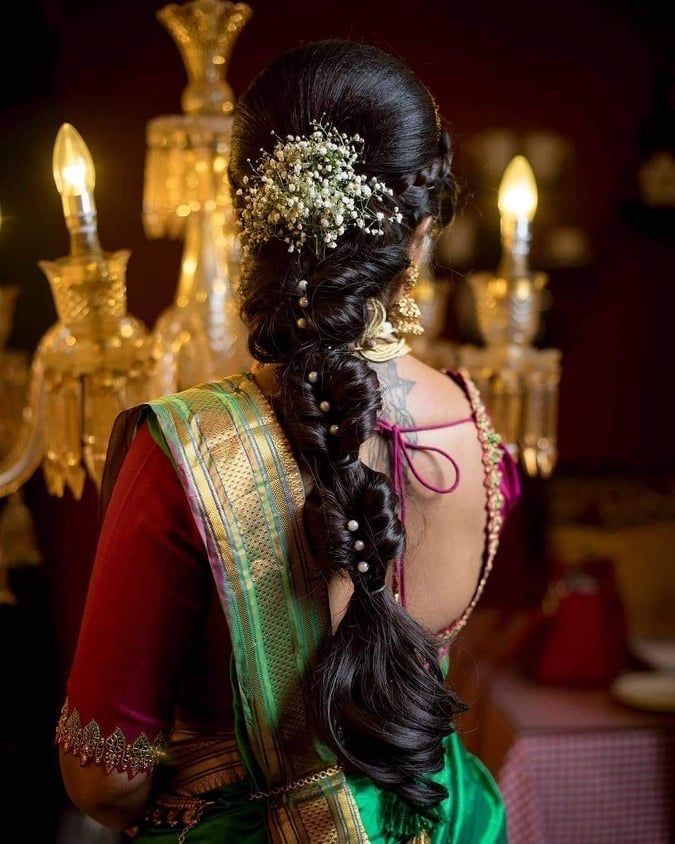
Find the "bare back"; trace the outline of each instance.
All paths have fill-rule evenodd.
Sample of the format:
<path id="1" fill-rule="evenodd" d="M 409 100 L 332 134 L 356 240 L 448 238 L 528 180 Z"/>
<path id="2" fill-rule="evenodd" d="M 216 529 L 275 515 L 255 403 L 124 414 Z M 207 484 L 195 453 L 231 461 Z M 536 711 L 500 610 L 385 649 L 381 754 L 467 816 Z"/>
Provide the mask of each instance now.
<path id="1" fill-rule="evenodd" d="M 435 447 L 452 456 L 459 471 L 459 483 L 451 494 L 438 494 L 419 482 L 411 471 L 407 471 L 406 510 L 407 549 L 404 564 L 406 591 L 406 609 L 418 621 L 432 631 L 441 630 L 460 616 L 473 597 L 481 571 L 485 543 L 486 499 L 482 453 L 475 426 L 472 422 L 405 434 L 406 441 L 420 445 Z M 383 419 L 402 428 L 422 428 L 471 418 L 471 406 L 462 388 L 446 375 L 408 355 L 389 362 L 375 365 L 382 386 L 384 403 Z M 449 489 L 457 479 L 456 467 L 436 451 L 408 449 L 408 453 L 419 476 L 435 489 Z M 386 436 L 378 435 L 363 445 L 362 459 L 374 469 L 391 474 L 390 440 Z M 337 580 L 330 588 L 333 623 L 339 622 L 353 588 L 351 582 Z"/>
<path id="2" fill-rule="evenodd" d="M 459 481 L 453 492 L 444 494 L 432 491 L 417 480 L 412 472 L 407 472 L 406 497 L 407 550 L 405 560 L 406 608 L 413 617 L 431 631 L 438 631 L 459 618 L 475 594 L 483 563 L 486 537 L 486 492 L 482 450 L 473 420 L 456 425 L 447 424 L 471 418 L 473 409 L 462 387 L 445 374 L 429 367 L 409 354 L 386 363 L 373 364 L 381 383 L 384 403 L 383 419 L 402 428 L 422 428 L 435 425 L 444 425 L 437 429 L 404 434 L 408 442 L 439 449 L 452 457 L 454 464 L 435 451 L 408 449 L 417 474 L 430 486 L 443 490 L 454 485 L 459 469 Z M 361 459 L 377 471 L 391 475 L 390 439 L 378 433 L 362 446 Z M 353 591 L 352 580 L 335 576 L 329 585 L 333 630 L 339 624 Z M 272 392 L 273 382 L 271 367 L 256 372 L 256 379 L 265 392 Z M 312 480 L 305 478 L 307 488 Z"/>

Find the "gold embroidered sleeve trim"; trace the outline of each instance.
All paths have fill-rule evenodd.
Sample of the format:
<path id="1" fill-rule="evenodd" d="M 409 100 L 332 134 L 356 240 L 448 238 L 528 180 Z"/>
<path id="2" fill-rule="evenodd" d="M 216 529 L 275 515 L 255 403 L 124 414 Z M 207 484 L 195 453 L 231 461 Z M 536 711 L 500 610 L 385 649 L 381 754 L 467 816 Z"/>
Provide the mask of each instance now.
<path id="1" fill-rule="evenodd" d="M 152 741 L 142 732 L 130 745 L 119 726 L 108 737 L 103 734 L 97 722 L 92 719 L 86 726 L 82 726 L 79 711 L 75 708 L 69 709 L 69 700 L 65 700 L 56 730 L 55 741 L 65 752 L 79 757 L 82 767 L 92 762 L 103 767 L 108 774 L 115 770 L 127 773 L 130 779 L 140 772 L 149 773 L 153 771 L 157 763 L 166 760 L 166 740 L 161 733 Z"/>

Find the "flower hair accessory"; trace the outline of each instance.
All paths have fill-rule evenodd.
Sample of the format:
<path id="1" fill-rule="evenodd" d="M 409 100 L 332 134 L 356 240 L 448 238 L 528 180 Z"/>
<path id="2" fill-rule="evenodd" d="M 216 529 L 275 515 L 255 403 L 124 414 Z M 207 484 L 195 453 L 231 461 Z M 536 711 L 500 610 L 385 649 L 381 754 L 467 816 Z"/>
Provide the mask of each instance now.
<path id="1" fill-rule="evenodd" d="M 279 239 L 288 245 L 288 252 L 299 252 L 309 245 L 319 257 L 328 249 L 335 249 L 337 240 L 349 228 L 357 228 L 373 236 L 382 235 L 384 222 L 400 223 L 403 217 L 396 205 L 387 213 L 382 209 L 392 205 L 393 190 L 380 181 L 358 173 L 355 168 L 361 157 L 364 141 L 358 134 L 350 136 L 341 133 L 335 127 L 312 120 L 312 132 L 308 136 L 288 135 L 285 139 L 279 138 L 271 153 L 264 151 L 256 163 L 251 163 L 252 174 L 243 178 L 243 187 L 236 191 L 243 199 L 241 214 L 243 252 L 272 239 Z"/>

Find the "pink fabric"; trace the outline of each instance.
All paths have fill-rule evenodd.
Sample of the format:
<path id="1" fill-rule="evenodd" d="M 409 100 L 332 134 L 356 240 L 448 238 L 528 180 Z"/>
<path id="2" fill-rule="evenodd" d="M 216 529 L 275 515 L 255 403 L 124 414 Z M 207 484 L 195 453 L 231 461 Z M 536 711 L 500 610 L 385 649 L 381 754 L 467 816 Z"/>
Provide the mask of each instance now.
<path id="1" fill-rule="evenodd" d="M 501 476 L 501 490 L 504 500 L 504 504 L 502 508 L 502 515 L 504 519 L 508 516 L 515 506 L 522 494 L 522 485 L 518 465 L 502 442 L 500 448 L 502 452 L 502 459 L 500 464 Z"/>
<path id="2" fill-rule="evenodd" d="M 504 499 L 504 504 L 502 510 L 502 515 L 505 519 L 515 506 L 522 493 L 522 487 L 518 465 L 504 444 L 500 443 L 499 447 L 502 454 L 502 459 L 499 465 L 501 476 L 501 489 Z M 460 386 L 468 397 L 469 395 L 465 379 L 462 373 L 443 368 L 443 373 L 452 379 Z"/>
<path id="3" fill-rule="evenodd" d="M 479 674 L 486 679 L 479 696 L 487 702 L 481 721 L 481 757 L 497 777 L 506 804 L 510 844 L 664 844 L 671 839 L 669 825 L 675 818 L 675 717 L 627 708 L 615 702 L 606 691 L 542 686 L 508 669 L 495 670 L 488 664 L 479 665 Z"/>
<path id="4" fill-rule="evenodd" d="M 672 841 L 670 819 L 675 806 L 675 735 L 653 730 L 608 730 L 600 732 L 542 733 L 526 733 L 517 739 L 509 751 L 498 778 L 507 809 L 509 844 L 639 844 L 667 844 Z"/>

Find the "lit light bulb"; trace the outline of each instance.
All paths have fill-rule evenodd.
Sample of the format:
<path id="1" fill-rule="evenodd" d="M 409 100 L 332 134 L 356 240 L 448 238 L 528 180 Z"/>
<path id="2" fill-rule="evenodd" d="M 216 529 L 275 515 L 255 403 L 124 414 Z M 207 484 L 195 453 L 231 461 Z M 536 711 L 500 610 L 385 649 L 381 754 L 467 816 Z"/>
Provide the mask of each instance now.
<path id="1" fill-rule="evenodd" d="M 505 171 L 501 181 L 498 197 L 498 208 L 503 220 L 508 218 L 517 223 L 528 223 L 532 221 L 536 213 L 538 201 L 538 194 L 536 182 L 531 166 L 524 156 L 518 155 L 512 159 Z"/>
<path id="2" fill-rule="evenodd" d="M 77 131 L 71 124 L 65 123 L 60 128 L 56 138 L 53 154 L 53 174 L 57 189 L 61 195 L 82 196 L 86 193 L 93 193 L 95 185 L 95 169 L 90 153 L 83 139 Z"/>
<path id="3" fill-rule="evenodd" d="M 75 254 L 99 249 L 96 227 L 96 208 L 94 198 L 95 170 L 92 158 L 88 148 L 81 136 L 71 124 L 65 123 L 60 128 L 57 134 L 53 152 L 53 173 L 55 184 L 62 198 L 63 210 L 67 226 L 71 234 L 71 252 Z"/>

